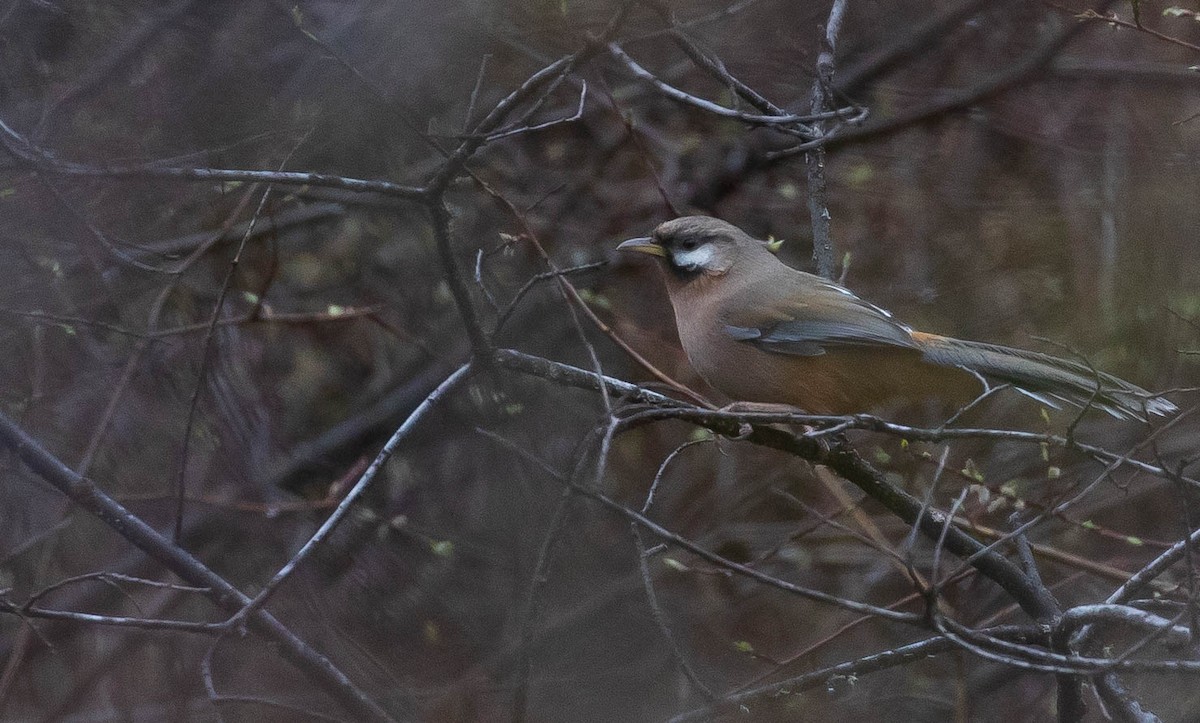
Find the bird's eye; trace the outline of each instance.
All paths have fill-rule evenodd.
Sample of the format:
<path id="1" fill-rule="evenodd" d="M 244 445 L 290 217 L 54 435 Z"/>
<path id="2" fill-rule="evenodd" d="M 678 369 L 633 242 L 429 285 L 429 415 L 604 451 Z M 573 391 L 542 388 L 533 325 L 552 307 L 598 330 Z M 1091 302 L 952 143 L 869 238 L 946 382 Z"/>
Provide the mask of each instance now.
<path id="1" fill-rule="evenodd" d="M 680 243 L 680 246 L 683 250 L 688 251 L 694 250 L 697 246 L 697 242 L 694 240 L 685 240 Z"/>

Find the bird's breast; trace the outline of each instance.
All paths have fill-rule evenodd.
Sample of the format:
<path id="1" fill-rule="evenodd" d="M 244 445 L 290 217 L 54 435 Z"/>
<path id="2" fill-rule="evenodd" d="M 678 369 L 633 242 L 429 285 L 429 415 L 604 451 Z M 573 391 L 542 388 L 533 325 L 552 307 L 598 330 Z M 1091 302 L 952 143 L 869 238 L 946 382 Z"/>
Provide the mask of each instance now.
<path id="1" fill-rule="evenodd" d="M 694 370 L 712 386 L 734 401 L 796 404 L 778 397 L 779 382 L 778 375 L 790 373 L 790 363 L 751 344 L 738 341 L 726 331 L 727 315 L 716 297 L 701 295 L 680 295 L 672 299 L 675 305 L 677 327 L 682 346 Z"/>

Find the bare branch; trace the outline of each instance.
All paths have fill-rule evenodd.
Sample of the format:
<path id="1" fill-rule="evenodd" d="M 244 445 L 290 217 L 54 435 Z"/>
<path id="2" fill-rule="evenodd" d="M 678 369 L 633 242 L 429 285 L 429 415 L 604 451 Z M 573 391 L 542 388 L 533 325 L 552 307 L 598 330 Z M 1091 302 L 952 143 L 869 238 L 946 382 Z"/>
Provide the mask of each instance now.
<path id="1" fill-rule="evenodd" d="M 666 83 L 637 63 L 617 43 L 610 43 L 608 47 L 610 53 L 624 64 L 636 76 L 650 83 L 667 96 L 712 114 L 754 125 L 772 126 L 793 126 L 807 137 L 814 138 L 818 135 L 803 126 L 805 124 L 820 120 L 839 119 L 855 122 L 865 117 L 865 110 L 857 108 L 844 108 L 824 111 L 803 115 L 786 114 L 782 115 L 770 115 L 750 114 L 728 108 L 687 93 Z"/>
<path id="2" fill-rule="evenodd" d="M 396 430 L 356 483 L 321 526 L 285 565 L 281 568 L 253 599 L 248 601 L 229 621 L 229 625 L 240 626 L 249 618 L 257 614 L 273 594 L 332 533 L 369 486 L 401 443 L 439 400 L 470 375 L 472 366 L 468 363 L 460 367 L 435 388 L 413 411 Z"/>
<path id="3" fill-rule="evenodd" d="M 835 279 L 835 250 L 831 230 L 831 219 L 828 206 L 825 170 L 825 148 L 817 145 L 805 154 L 806 175 L 808 184 L 808 204 L 813 237 L 813 256 L 818 274 L 830 280 Z M 813 114 L 824 113 L 833 107 L 831 92 L 836 47 L 846 9 L 847 0 L 833 0 L 825 31 L 823 46 L 818 56 L 816 74 L 810 96 L 810 109 Z M 818 123 L 814 128 L 817 137 L 824 136 L 822 124 Z"/>
<path id="4" fill-rule="evenodd" d="M 209 598 L 231 613 L 239 610 L 251 600 L 186 551 L 171 542 L 106 494 L 90 480 L 76 474 L 16 425 L 7 415 L 0 413 L 0 443 L 12 450 L 36 474 L 147 554 L 193 586 L 210 588 Z M 391 716 L 361 690 L 327 658 L 315 650 L 266 611 L 259 610 L 249 619 L 252 629 L 276 641 L 280 652 L 316 683 L 350 710 L 365 720 L 391 721 Z"/>
<path id="5" fill-rule="evenodd" d="M 901 519 L 910 524 L 919 519 L 922 508 L 920 501 L 887 483 L 879 473 L 864 462 L 853 450 L 843 446 L 827 448 L 813 440 L 794 436 L 784 431 L 756 425 L 746 441 L 786 452 L 829 467 L 882 504 Z M 946 531 L 946 549 L 969 562 L 1003 588 L 1036 620 L 1055 620 L 1059 613 L 1057 602 L 1043 586 L 1034 585 L 1028 576 L 1007 560 L 951 525 Z M 495 358 L 498 365 L 523 373 L 541 377 L 558 384 L 583 388 L 597 389 L 600 382 L 594 375 L 577 368 L 508 350 L 500 350 Z M 739 416 L 695 409 L 699 414 L 694 420 L 718 433 L 736 437 L 740 435 Z M 668 399 L 619 380 L 605 378 L 606 387 L 656 405 L 671 404 Z M 944 517 L 940 513 L 923 516 L 920 520 L 921 533 L 934 540 L 942 533 Z M 680 410 L 677 402 L 674 410 L 654 409 L 654 416 Z"/>
<path id="6" fill-rule="evenodd" d="M 294 172 L 158 166 L 153 164 L 133 166 L 97 166 L 56 159 L 52 154 L 38 147 L 0 120 L 0 142 L 14 158 L 40 171 L 65 175 L 106 178 L 159 178 L 209 182 L 229 182 L 268 183 L 291 186 L 315 186 L 378 194 L 409 201 L 426 202 L 426 189 L 384 181 L 359 179 L 312 172 Z"/>

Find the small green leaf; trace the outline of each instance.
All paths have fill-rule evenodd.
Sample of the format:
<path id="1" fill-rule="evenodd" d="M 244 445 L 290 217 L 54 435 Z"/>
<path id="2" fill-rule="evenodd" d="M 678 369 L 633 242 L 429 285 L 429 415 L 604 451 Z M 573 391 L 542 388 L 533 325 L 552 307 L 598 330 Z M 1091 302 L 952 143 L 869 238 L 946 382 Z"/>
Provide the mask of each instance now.
<path id="1" fill-rule="evenodd" d="M 771 253 L 776 254 L 778 253 L 785 241 L 784 239 L 777 239 L 773 236 L 768 236 L 768 239 L 766 243 L 767 248 Z"/>
<path id="2" fill-rule="evenodd" d="M 1094 530 L 1099 527 L 1093 521 L 1089 520 L 1086 520 L 1080 523 L 1082 528 L 1089 530 Z"/>
<path id="3" fill-rule="evenodd" d="M 1191 18 L 1194 20 L 1200 20 L 1200 15 L 1197 11 L 1177 6 L 1172 6 L 1162 10 L 1162 15 L 1165 17 L 1186 17 Z"/>
<path id="4" fill-rule="evenodd" d="M 734 647 L 738 652 L 745 653 L 749 654 L 755 652 L 752 644 L 747 641 L 734 641 Z"/>
<path id="5" fill-rule="evenodd" d="M 969 488 L 976 494 L 979 504 L 986 505 L 991 501 L 991 492 L 985 485 L 972 485 Z"/>
<path id="6" fill-rule="evenodd" d="M 454 546 L 452 542 L 447 540 L 442 540 L 440 541 L 430 541 L 430 548 L 433 553 L 439 557 L 448 558 L 452 556 L 454 551 Z"/>
<path id="7" fill-rule="evenodd" d="M 432 290 L 432 296 L 435 302 L 442 304 L 450 304 L 453 300 L 453 296 L 449 286 L 445 280 L 441 280 Z"/>
<path id="8" fill-rule="evenodd" d="M 433 620 L 427 620 L 423 626 L 423 633 L 426 641 L 432 644 L 440 643 L 441 635 L 439 626 Z"/>
<path id="9" fill-rule="evenodd" d="M 690 570 L 688 566 L 674 558 L 668 557 L 663 559 L 663 564 L 667 567 L 678 572 L 686 572 Z"/>
<path id="10" fill-rule="evenodd" d="M 1047 468 L 1047 479 L 1056 479 L 1060 478 L 1062 473 L 1061 468 L 1055 466 L 1051 466 Z"/>
<path id="11" fill-rule="evenodd" d="M 58 260 L 48 257 L 37 257 L 36 262 L 40 267 L 49 271 L 55 277 L 60 278 L 63 276 L 62 267 Z"/>
<path id="12" fill-rule="evenodd" d="M 1145 544 L 1143 539 L 1139 537 L 1135 536 L 1128 536 L 1124 539 L 1126 539 L 1127 543 L 1133 546 L 1142 546 Z"/>
<path id="13" fill-rule="evenodd" d="M 870 164 L 865 162 L 854 165 L 849 171 L 847 175 L 847 184 L 853 187 L 860 187 L 873 179 L 874 175 L 874 170 Z"/>
<path id="14" fill-rule="evenodd" d="M 602 295 L 598 294 L 591 290 L 585 288 L 578 290 L 579 297 L 588 304 L 606 310 L 611 310 L 611 303 L 607 298 Z"/>

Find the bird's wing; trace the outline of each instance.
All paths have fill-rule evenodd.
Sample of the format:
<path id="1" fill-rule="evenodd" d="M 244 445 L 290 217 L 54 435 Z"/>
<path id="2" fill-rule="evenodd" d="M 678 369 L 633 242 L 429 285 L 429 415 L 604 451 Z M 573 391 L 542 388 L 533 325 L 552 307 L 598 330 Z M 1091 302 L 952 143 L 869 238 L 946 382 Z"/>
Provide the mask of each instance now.
<path id="1" fill-rule="evenodd" d="M 731 305 L 723 320 L 725 332 L 736 340 L 754 344 L 767 351 L 802 356 L 817 356 L 837 347 L 866 347 L 919 348 L 908 327 L 894 320 L 888 312 L 864 301 L 845 288 L 808 274 L 802 274 L 791 289 L 772 289 L 766 298 L 747 298 Z"/>

